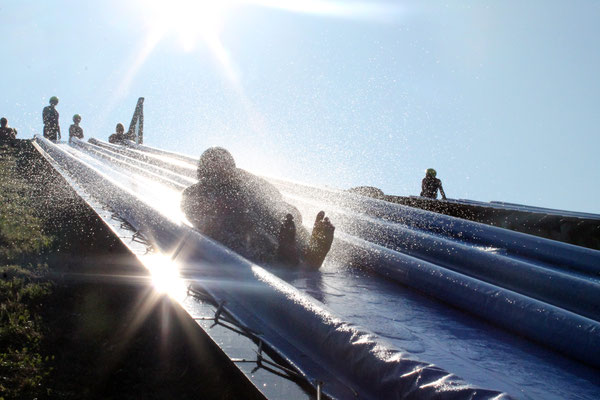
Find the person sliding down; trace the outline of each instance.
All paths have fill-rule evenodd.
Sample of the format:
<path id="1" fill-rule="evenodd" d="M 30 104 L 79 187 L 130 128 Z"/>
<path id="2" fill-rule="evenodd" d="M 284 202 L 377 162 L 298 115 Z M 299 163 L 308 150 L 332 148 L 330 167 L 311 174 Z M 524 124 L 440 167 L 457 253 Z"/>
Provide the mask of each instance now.
<path id="1" fill-rule="evenodd" d="M 316 268 L 320 267 L 331 246 L 335 229 L 321 211 L 318 216 L 311 236 L 302 225 L 302 216 L 296 208 L 285 202 L 277 189 L 265 180 L 236 167 L 234 158 L 225 148 L 214 147 L 206 150 L 200 158 L 197 171 L 198 183 L 186 188 L 182 195 L 181 207 L 187 218 L 195 228 L 252 261 L 261 264 L 305 265 Z"/>

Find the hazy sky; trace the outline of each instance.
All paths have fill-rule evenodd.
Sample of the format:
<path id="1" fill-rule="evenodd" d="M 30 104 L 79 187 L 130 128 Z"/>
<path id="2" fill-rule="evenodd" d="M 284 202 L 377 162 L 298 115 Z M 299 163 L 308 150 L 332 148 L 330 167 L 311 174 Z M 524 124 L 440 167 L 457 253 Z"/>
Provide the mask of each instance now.
<path id="1" fill-rule="evenodd" d="M 86 137 L 108 138 L 118 121 L 128 126 L 137 98 L 145 96 L 145 144 L 198 156 L 208 146 L 221 145 L 231 150 L 240 166 L 260 173 L 342 188 L 363 185 L 380 187 L 386 194 L 417 195 L 425 168 L 435 167 L 449 197 L 490 201 L 495 200 L 600 213 L 600 111 L 600 2 L 593 0 L 550 1 L 389 1 L 252 0 L 208 1 L 174 0 L 64 1 L 0 0 L 2 51 L 0 114 L 7 117 L 22 139 L 42 131 L 41 111 L 53 94 L 60 98 L 61 129 L 66 137 L 73 113 L 80 113 Z"/>

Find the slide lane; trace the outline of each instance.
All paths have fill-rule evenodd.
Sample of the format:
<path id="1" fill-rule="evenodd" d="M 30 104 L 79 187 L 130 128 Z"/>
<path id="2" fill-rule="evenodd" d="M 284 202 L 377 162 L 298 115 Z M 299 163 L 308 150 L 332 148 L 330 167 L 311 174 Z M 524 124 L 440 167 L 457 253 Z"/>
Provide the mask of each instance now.
<path id="1" fill-rule="evenodd" d="M 445 359 L 451 360 L 446 363 L 451 367 L 457 367 L 459 371 L 461 368 L 467 372 L 467 375 L 464 374 L 466 373 L 461 372 L 462 376 L 475 375 L 477 380 L 486 381 L 487 378 L 483 379 L 481 379 L 480 373 L 478 376 L 478 373 L 473 371 L 474 370 L 473 366 L 468 367 L 467 364 L 461 364 L 456 358 L 448 357 L 447 357 L 443 354 L 444 352 L 440 346 L 435 347 L 437 346 L 428 345 L 423 347 L 426 349 L 426 353 L 431 353 L 432 354 L 436 357 L 435 360 L 440 359 L 447 360 Z M 330 301 L 326 304 L 334 304 L 335 306 L 336 302 L 335 301 L 338 297 L 334 295 L 330 296 L 324 296 Z M 381 270 L 383 275 L 385 275 L 389 276 L 391 272 L 385 272 L 385 268 L 381 268 L 382 265 L 385 265 L 385 263 L 379 263 L 379 266 Z M 384 334 L 384 336 L 388 337 L 396 337 L 397 335 L 398 334 L 390 333 L 386 333 L 388 334 Z M 481 314 L 489 314 L 489 308 L 486 312 L 486 308 L 485 307 L 481 309 Z M 341 308 L 340 309 L 335 311 L 343 311 L 345 302 L 344 304 L 337 305 Z M 450 293 L 446 295 L 451 299 L 455 298 L 455 296 L 451 293 Z M 458 346 L 462 348 L 469 347 L 462 343 L 458 345 Z M 556 376 L 552 378 L 552 381 L 560 381 L 560 378 L 559 380 Z M 411 278 L 412 279 L 408 279 L 413 282 L 413 285 L 416 280 Z M 401 341 L 404 346 L 406 346 L 406 341 Z M 357 298 L 356 302 L 361 302 L 362 300 Z M 448 301 L 449 305 L 454 303 L 452 301 Z M 469 304 L 469 302 L 468 298 L 465 302 L 465 303 Z M 509 381 L 515 377 L 511 377 L 513 378 L 508 378 L 507 381 Z M 514 388 L 512 388 L 511 392 L 515 393 Z M 498 295 L 493 292 L 487 292 L 496 295 Z M 559 365 L 562 364 L 559 362 L 554 364 Z M 314 295 L 315 292 L 310 292 L 310 289 L 309 292 Z M 380 318 L 386 318 L 385 316 L 381 316 Z M 536 324 L 532 324 L 535 329 Z M 328 265 L 326 263 L 326 268 L 324 269 L 327 269 Z M 346 313 L 348 308 L 346 304 Z M 510 389 L 510 385 L 504 387 L 507 387 Z M 344 268 L 338 265 L 337 267 L 342 268 Z M 373 286 L 377 287 L 380 285 L 374 285 Z M 521 360 L 520 362 L 525 363 L 527 363 Z M 121 146 L 116 146 L 114 147 L 118 148 Z M 395 290 L 399 290 L 398 286 Z M 479 364 L 483 361 L 479 360 Z M 568 369 L 573 369 L 573 366 Z M 317 295 L 315 295 L 315 297 L 320 297 Z M 453 371 L 458 371 L 455 369 L 453 369 Z M 422 286 L 427 286 L 427 284 L 426 284 Z M 592 392 L 594 392 L 594 389 L 592 389 Z M 584 385 L 583 385 L 584 388 L 586 386 Z M 339 274 L 335 274 L 336 276 Z M 402 275 L 401 273 L 398 274 Z M 502 358 L 502 356 L 499 357 Z M 373 263 L 376 264 L 378 263 Z M 359 304 L 361 303 L 356 303 Z"/>

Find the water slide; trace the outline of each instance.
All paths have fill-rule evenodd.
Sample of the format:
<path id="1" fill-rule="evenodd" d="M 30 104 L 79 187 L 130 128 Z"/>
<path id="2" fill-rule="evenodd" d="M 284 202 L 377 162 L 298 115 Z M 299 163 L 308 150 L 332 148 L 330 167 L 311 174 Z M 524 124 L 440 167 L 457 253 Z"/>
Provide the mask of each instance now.
<path id="1" fill-rule="evenodd" d="M 598 380 L 600 363 L 600 252 L 336 190 L 271 179 L 271 183 L 310 220 L 321 208 L 329 214 L 337 227 L 334 246 L 321 271 L 284 271 L 257 266 L 190 229 L 179 209 L 180 191 L 194 182 L 196 159 L 132 143 L 127 148 L 95 140 L 56 145 L 38 137 L 35 141 L 40 151 L 76 186 L 145 235 L 165 254 L 176 252 L 183 276 L 216 301 L 225 302 L 228 313 L 246 328 L 260 333 L 261 339 L 311 382 L 323 382 L 322 391 L 333 398 L 361 397 L 368 398 L 599 398 Z"/>

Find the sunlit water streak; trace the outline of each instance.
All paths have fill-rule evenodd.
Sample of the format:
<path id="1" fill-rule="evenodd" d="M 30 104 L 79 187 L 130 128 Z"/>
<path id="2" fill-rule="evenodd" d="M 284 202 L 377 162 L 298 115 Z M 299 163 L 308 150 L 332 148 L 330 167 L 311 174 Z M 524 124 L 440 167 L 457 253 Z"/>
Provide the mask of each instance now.
<path id="1" fill-rule="evenodd" d="M 173 221 L 180 221 L 184 219 L 184 215 L 179 206 L 181 199 L 181 191 L 171 189 L 167 186 L 125 169 L 119 169 L 91 155 L 80 152 L 73 148 L 68 146 L 63 146 L 67 151 L 90 164 L 100 171 L 118 181 L 121 186 L 125 187 L 134 192 L 146 203 Z"/>

